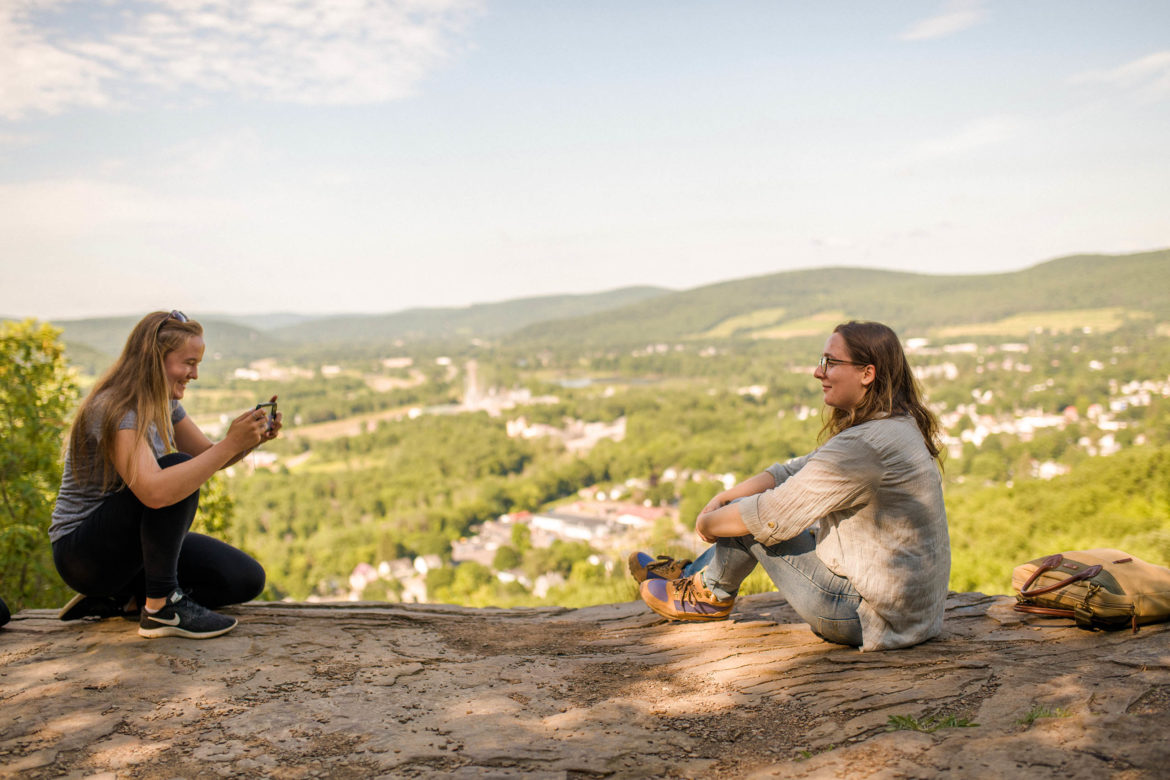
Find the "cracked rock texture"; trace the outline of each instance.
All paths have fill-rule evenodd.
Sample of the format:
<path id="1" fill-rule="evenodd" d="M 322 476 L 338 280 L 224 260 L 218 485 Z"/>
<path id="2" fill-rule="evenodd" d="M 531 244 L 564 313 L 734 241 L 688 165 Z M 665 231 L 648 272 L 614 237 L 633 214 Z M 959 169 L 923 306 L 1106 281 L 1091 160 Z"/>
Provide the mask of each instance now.
<path id="1" fill-rule="evenodd" d="M 474 778 L 768 777 L 935 778 L 1170 778 L 1170 624 L 1143 627 L 1140 633 L 1080 631 L 1066 621 L 1018 615 L 1009 597 L 952 593 L 942 637 L 912 649 L 868 654 L 819 641 L 775 593 L 742 598 L 730 620 L 711 624 L 667 623 L 637 602 L 580 609 L 472 609 L 431 605 L 254 603 L 228 611 L 241 619 L 233 633 L 210 641 L 139 638 L 134 624 L 119 619 L 62 623 L 48 610 L 25 610 L 0 632 L 0 777 L 273 778 L 457 777 Z"/>

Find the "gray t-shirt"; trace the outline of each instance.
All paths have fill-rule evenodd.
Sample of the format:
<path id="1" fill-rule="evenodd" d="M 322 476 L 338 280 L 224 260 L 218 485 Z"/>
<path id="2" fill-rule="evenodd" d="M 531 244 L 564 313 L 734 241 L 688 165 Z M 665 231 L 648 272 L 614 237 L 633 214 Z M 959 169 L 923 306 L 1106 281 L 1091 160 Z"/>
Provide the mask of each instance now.
<path id="1" fill-rule="evenodd" d="M 110 490 L 103 490 L 100 483 L 87 482 L 75 475 L 72 468 L 71 457 L 67 449 L 65 456 L 62 481 L 52 516 L 49 532 L 50 540 L 54 542 L 70 533 L 101 504 L 105 498 L 123 487 L 119 484 Z M 101 415 L 94 415 L 86 432 L 84 446 L 89 460 L 100 457 L 99 450 Z M 167 453 L 167 447 L 155 425 L 151 422 L 147 432 L 147 441 L 156 458 L 160 458 Z M 171 400 L 171 425 L 177 425 L 187 414 L 178 400 Z M 119 423 L 118 430 L 136 429 L 136 413 L 130 410 Z"/>

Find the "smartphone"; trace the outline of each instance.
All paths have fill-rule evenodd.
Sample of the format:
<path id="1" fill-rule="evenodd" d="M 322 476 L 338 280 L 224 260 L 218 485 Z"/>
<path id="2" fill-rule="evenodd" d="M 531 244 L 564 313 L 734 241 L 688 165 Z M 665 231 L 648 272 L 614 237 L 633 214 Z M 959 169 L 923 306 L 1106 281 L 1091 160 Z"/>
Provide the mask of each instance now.
<path id="1" fill-rule="evenodd" d="M 268 422 L 267 429 L 271 430 L 275 422 L 275 418 L 277 411 L 277 402 L 262 402 L 257 404 L 255 408 L 256 410 L 267 409 L 268 417 Z"/>

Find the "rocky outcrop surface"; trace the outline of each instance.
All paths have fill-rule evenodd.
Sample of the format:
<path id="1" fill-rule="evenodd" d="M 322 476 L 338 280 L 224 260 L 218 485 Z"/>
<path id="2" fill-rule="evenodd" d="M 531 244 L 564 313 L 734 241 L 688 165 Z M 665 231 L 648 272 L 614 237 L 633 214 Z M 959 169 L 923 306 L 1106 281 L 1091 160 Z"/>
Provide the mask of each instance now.
<path id="1" fill-rule="evenodd" d="M 1170 626 L 1147 626 L 1139 632 L 1089 633 L 1061 621 L 1018 616 L 1008 598 L 953 593 L 942 637 L 912 649 L 867 654 L 820 642 L 775 594 L 743 598 L 729 621 L 710 624 L 666 623 L 636 602 L 577 610 L 478 610 L 439 606 L 250 604 L 234 610 L 242 622 L 234 632 L 215 640 L 141 639 L 126 621 L 60 623 L 50 611 L 22 611 L 0 633 L 0 777 L 67 777 L 206 778 L 244 776 L 284 778 L 414 777 L 569 778 L 610 777 L 917 777 L 1137 778 L 1170 776 Z"/>

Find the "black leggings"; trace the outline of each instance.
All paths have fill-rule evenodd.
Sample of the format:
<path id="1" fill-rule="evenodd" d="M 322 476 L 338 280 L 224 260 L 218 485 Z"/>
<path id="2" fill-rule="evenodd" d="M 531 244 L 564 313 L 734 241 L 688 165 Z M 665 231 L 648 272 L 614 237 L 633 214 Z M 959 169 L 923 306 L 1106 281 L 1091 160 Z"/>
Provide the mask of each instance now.
<path id="1" fill-rule="evenodd" d="M 209 608 L 252 600 L 263 590 L 266 575 L 261 565 L 249 555 L 212 537 L 189 532 L 198 504 L 198 491 L 171 505 L 153 510 L 145 505 L 126 487 L 111 495 L 73 531 L 52 544 L 56 568 L 68 586 L 87 596 L 137 597 L 140 607 L 144 598 L 164 598 L 180 585 L 195 601 Z M 163 469 L 189 459 L 189 455 L 173 452 L 158 460 Z"/>

